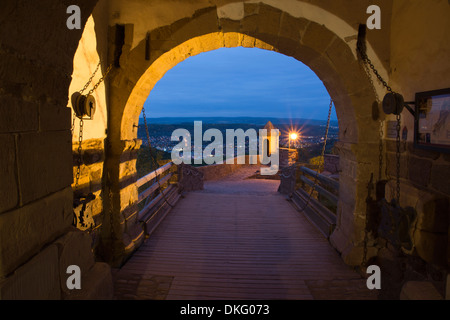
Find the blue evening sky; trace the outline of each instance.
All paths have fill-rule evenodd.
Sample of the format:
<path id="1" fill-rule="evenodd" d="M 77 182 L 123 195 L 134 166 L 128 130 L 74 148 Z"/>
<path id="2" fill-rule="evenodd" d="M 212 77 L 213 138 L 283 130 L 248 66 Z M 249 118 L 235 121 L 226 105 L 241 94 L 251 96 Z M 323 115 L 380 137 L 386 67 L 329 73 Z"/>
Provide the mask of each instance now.
<path id="1" fill-rule="evenodd" d="M 328 112 L 330 97 L 322 82 L 309 67 L 291 57 L 270 51 L 253 48 L 239 48 L 224 48 L 200 54 L 189 58 L 180 63 L 170 70 L 166 74 L 155 86 L 145 104 L 147 115 L 152 118 L 165 117 L 229 117 L 240 116 L 286 118 L 300 118 L 326 120 Z M 332 120 L 337 120 L 336 114 L 333 108 Z"/>

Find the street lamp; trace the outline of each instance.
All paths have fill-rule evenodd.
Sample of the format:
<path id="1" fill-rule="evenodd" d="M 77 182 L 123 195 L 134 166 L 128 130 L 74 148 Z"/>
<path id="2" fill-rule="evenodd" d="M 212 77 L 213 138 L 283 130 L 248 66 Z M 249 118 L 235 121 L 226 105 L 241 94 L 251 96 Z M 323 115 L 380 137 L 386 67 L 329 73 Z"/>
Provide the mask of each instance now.
<path id="1" fill-rule="evenodd" d="M 292 133 L 290 133 L 289 136 L 289 150 L 291 147 L 291 140 L 293 140 L 294 141 L 298 139 L 298 134 L 294 132 Z"/>

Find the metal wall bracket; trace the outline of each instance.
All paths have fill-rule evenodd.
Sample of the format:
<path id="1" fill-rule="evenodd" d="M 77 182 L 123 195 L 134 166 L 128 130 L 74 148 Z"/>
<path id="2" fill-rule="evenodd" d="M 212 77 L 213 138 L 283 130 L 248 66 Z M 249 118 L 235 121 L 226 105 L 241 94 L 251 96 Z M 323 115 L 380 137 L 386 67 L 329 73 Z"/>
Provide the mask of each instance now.
<path id="1" fill-rule="evenodd" d="M 406 102 L 405 101 L 404 106 L 414 117 L 414 118 L 416 117 L 416 113 L 415 110 L 409 105 L 414 105 L 415 107 L 415 102 Z"/>

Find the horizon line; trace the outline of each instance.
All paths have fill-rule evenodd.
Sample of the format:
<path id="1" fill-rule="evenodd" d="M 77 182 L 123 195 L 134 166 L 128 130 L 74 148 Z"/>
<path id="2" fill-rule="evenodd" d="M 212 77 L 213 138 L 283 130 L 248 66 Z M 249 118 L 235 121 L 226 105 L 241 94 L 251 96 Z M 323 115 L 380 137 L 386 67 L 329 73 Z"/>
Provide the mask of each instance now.
<path id="1" fill-rule="evenodd" d="M 176 116 L 154 117 L 148 116 L 145 118 L 154 119 L 178 119 L 182 118 L 182 119 L 203 118 L 242 118 L 263 119 L 269 118 L 273 119 L 292 120 L 312 120 L 323 121 L 327 121 L 327 119 L 307 118 L 297 118 L 281 117 L 263 116 L 259 117 L 251 116 Z M 332 119 L 329 121 L 338 121 L 338 119 Z M 143 115 L 138 118 L 143 119 Z"/>

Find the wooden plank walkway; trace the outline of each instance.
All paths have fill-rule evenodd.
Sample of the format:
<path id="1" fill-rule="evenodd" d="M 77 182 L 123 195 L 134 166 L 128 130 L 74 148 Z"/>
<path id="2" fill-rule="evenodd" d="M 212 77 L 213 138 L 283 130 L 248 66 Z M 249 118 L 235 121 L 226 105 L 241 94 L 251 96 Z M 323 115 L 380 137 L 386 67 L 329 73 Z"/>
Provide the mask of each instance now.
<path id="1" fill-rule="evenodd" d="M 193 300 L 244 299 L 248 300 L 335 299 L 376 299 L 376 293 L 366 289 L 365 279 L 343 263 L 339 256 L 324 237 L 314 228 L 302 214 L 297 212 L 285 198 L 276 191 L 280 182 L 267 180 L 242 180 L 255 169 L 243 170 L 224 180 L 206 183 L 203 191 L 190 193 L 176 205 L 155 232 L 120 270 L 114 270 L 116 299 L 188 299 Z"/>

